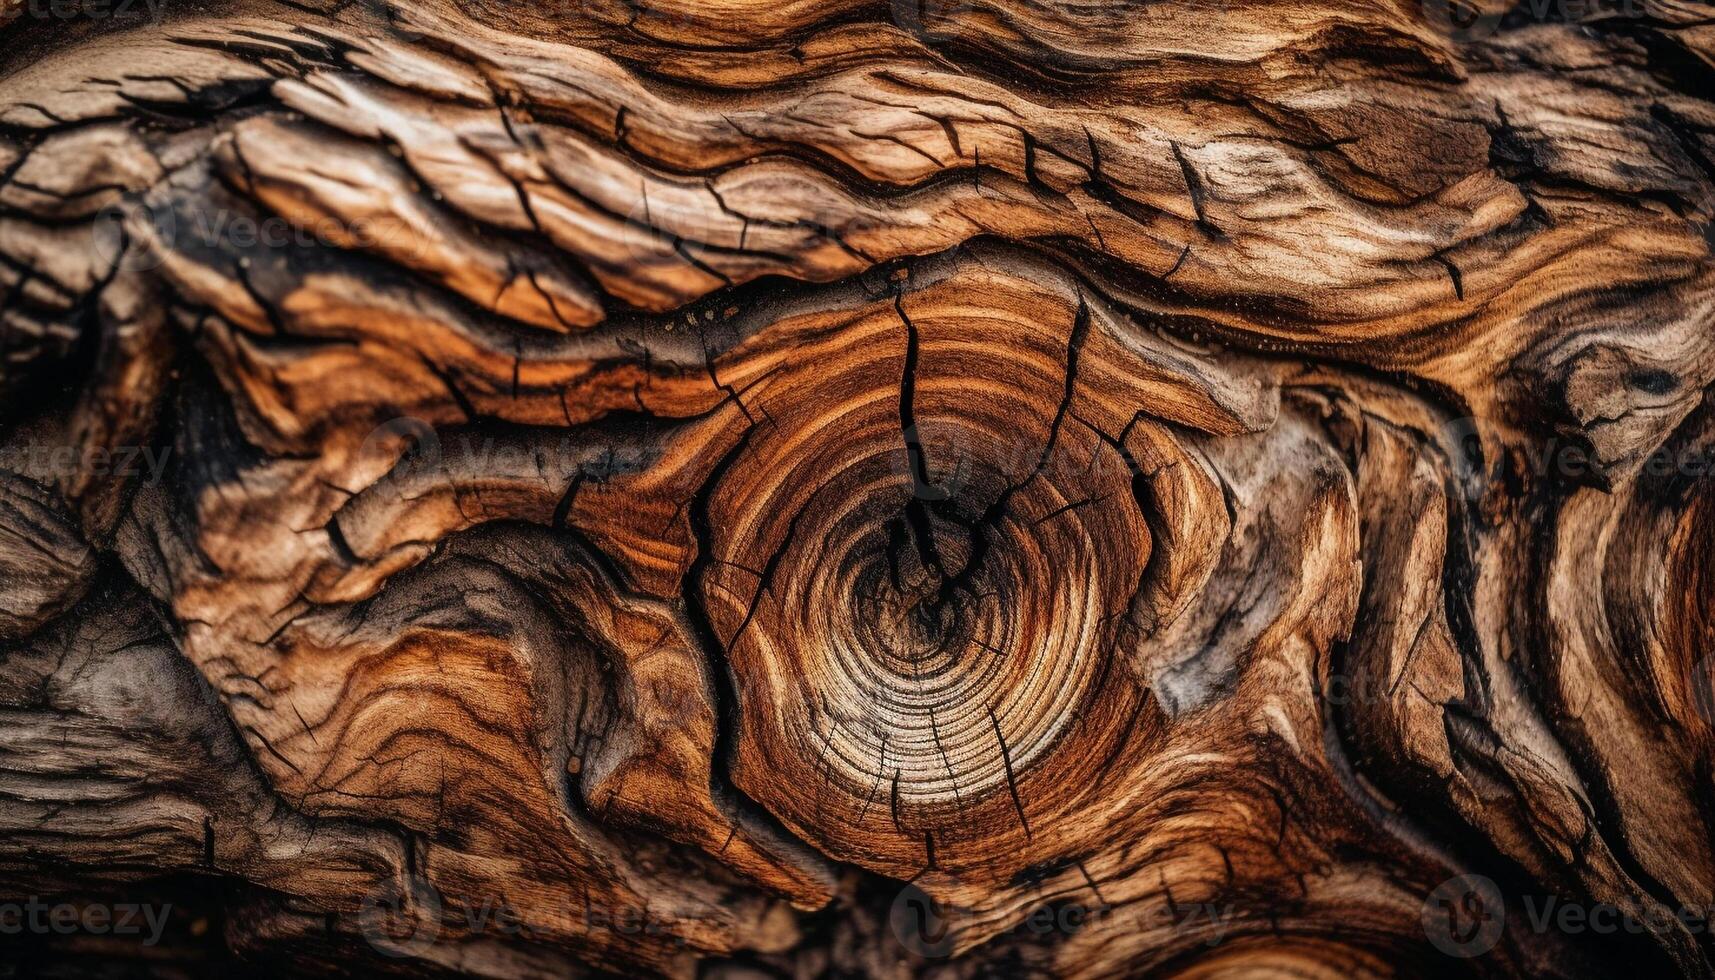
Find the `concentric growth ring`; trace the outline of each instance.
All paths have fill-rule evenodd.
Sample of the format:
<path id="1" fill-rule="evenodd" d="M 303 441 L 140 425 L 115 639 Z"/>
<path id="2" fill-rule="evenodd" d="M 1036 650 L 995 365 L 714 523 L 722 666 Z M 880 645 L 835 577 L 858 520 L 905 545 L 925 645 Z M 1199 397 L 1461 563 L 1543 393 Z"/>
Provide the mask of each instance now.
<path id="1" fill-rule="evenodd" d="M 846 343 L 801 371 L 788 364 L 758 386 L 750 410 L 761 420 L 713 492 L 714 559 L 702 580 L 702 596 L 736 681 L 741 717 L 734 781 L 798 833 L 841 857 L 907 875 L 935 861 L 935 849 L 958 837 L 998 847 L 1059 807 L 1079 782 L 1064 770 L 1089 765 L 1108 729 L 1089 720 L 1122 700 L 1103 696 L 1115 636 L 1150 559 L 1151 536 L 1132 486 L 1134 470 L 1118 445 L 1073 417 L 1081 323 L 1004 322 L 921 299 L 848 331 Z"/>

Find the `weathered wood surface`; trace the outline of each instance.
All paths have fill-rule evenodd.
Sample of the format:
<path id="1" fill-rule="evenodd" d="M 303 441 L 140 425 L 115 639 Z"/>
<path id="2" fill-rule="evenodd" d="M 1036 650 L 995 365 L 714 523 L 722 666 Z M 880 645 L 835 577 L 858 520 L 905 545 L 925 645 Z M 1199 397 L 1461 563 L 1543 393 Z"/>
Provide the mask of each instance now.
<path id="1" fill-rule="evenodd" d="M 754 976 L 1711 975 L 1715 944 L 1698 915 L 1715 903 L 1711 452 L 1715 452 L 1715 11 L 1675 0 L 1452 23 L 1434 2 L 1063 3 L 1058 0 L 593 0 L 565 3 L 211 3 L 62 19 L 40 0 L 11 9 L 0 52 L 0 894 L 181 896 L 203 923 L 159 948 L 34 936 L 37 966 L 260 963 L 283 969 Z M 1644 930 L 1533 925 L 1543 903 L 1621 912 Z"/>

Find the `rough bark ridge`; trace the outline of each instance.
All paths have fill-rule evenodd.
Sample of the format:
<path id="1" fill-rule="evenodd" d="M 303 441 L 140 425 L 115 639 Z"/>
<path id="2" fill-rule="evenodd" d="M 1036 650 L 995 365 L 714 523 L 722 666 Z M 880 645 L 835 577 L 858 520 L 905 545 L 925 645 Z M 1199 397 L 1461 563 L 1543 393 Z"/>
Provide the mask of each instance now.
<path id="1" fill-rule="evenodd" d="M 1715 946 L 1695 915 L 1715 902 L 1715 700 L 1710 697 L 1715 345 L 1715 16 L 1677 0 L 1542 18 L 1525 7 L 1468 25 L 1416 0 L 1079 4 L 1057 0 L 590 0 L 573 4 L 285 0 L 161 8 L 159 18 L 64 22 L 11 13 L 0 64 L 0 893 L 98 896 L 183 886 L 216 925 L 181 948 L 308 970 L 436 969 L 502 978 L 597 970 L 636 975 L 1609 975 L 1614 968 L 1710 977 Z M 1611 933 L 1532 927 L 1542 902 L 1612 907 L 1652 927 Z M 125 960 L 136 951 L 64 940 L 42 956 Z M 1033 915 L 1077 906 L 1082 927 L 1033 931 Z"/>

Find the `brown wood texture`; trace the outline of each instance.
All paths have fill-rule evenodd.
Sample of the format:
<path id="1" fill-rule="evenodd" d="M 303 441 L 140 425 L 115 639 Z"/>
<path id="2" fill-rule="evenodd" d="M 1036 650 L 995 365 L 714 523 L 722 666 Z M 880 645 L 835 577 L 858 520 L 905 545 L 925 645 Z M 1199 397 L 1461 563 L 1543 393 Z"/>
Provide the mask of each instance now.
<path id="1" fill-rule="evenodd" d="M 1715 973 L 1715 698 L 1712 694 L 1715 408 L 1715 7 L 1672 0 L 1463 8 L 1438 0 L 496 0 L 21 1 L 0 28 L 0 951 L 14 975 L 446 974 L 497 977 L 1709 976 Z M 154 937 L 30 924 L 32 902 L 175 910 Z"/>

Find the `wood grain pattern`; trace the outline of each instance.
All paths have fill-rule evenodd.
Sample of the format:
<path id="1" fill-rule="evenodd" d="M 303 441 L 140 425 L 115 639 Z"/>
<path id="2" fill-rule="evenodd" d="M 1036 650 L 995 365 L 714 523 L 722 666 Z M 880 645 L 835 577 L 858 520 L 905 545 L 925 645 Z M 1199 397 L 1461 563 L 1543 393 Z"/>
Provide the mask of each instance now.
<path id="1" fill-rule="evenodd" d="M 584 0 L 546 5 L 418 0 L 79 5 L 13 4 L 0 38 L 0 928 L 11 899 L 176 903 L 189 924 L 156 944 L 21 926 L 4 934 L 24 968 L 71 976 L 90 971 L 731 977 L 1714 975 L 1715 545 L 1715 16 L 1696 2 L 1452 7 L 1441 0 L 1134 3 L 1045 0 Z"/>

